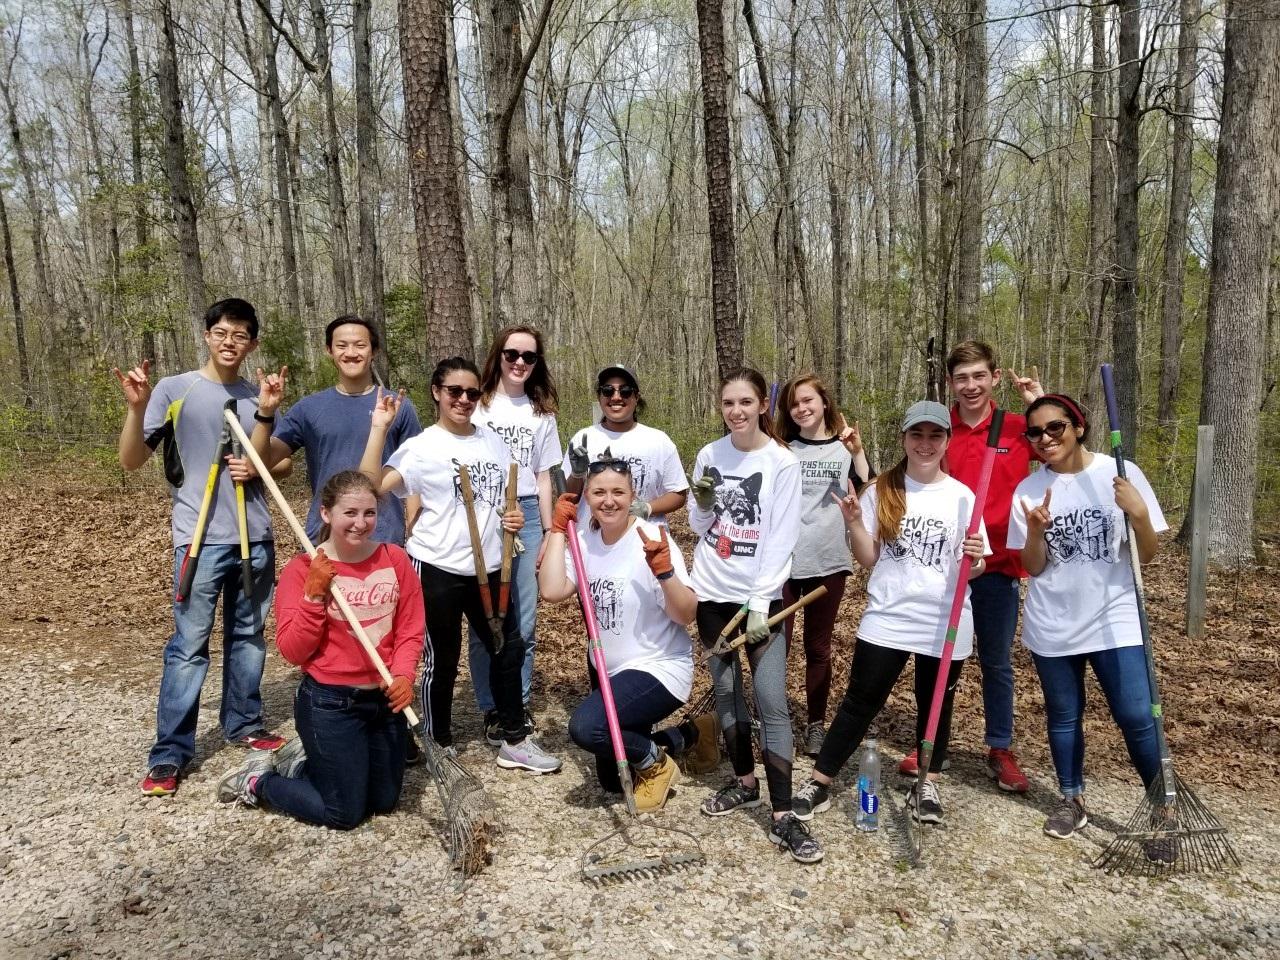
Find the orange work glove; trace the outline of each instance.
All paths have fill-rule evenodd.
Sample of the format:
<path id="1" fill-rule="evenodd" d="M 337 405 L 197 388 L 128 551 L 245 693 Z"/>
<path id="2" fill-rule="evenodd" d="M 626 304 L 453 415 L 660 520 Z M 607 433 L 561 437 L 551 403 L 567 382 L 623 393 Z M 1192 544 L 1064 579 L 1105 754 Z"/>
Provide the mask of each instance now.
<path id="1" fill-rule="evenodd" d="M 673 567 L 670 550 L 665 528 L 659 527 L 660 535 L 658 539 L 653 539 L 647 536 L 638 525 L 636 531 L 642 541 L 646 561 L 651 571 L 657 579 L 662 580 L 669 578 L 673 573 Z"/>
<path id="2" fill-rule="evenodd" d="M 554 507 L 551 528 L 551 532 L 567 533 L 567 526 L 570 520 L 577 520 L 579 495 L 569 493 L 565 493 L 558 498 Z"/>
<path id="3" fill-rule="evenodd" d="M 303 587 L 303 593 L 306 598 L 323 600 L 327 597 L 330 585 L 336 574 L 336 569 L 331 559 L 320 548 L 312 558 Z"/>
<path id="4" fill-rule="evenodd" d="M 395 676 L 390 684 L 383 687 L 389 704 L 393 713 L 399 713 L 413 702 L 413 685 L 411 679 L 401 676 Z"/>

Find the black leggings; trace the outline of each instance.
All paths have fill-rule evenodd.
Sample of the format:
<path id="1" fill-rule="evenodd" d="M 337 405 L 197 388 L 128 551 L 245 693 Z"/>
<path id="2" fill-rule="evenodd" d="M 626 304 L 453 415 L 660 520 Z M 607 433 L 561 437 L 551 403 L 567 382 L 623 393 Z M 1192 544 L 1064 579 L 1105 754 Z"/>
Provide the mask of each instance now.
<path id="1" fill-rule="evenodd" d="M 855 643 L 847 690 L 839 705 L 814 768 L 826 776 L 834 778 L 860 744 L 872 722 L 885 704 L 911 653 L 878 645 L 859 638 Z M 939 658 L 915 654 L 916 746 L 923 738 L 940 662 Z M 940 772 L 948 751 L 955 689 L 964 664 L 964 660 L 952 660 L 930 767 L 932 773 Z"/>
<path id="2" fill-rule="evenodd" d="M 521 690 L 521 670 L 525 653 L 518 617 L 513 609 L 504 619 L 502 630 L 504 641 L 501 652 L 494 654 L 494 642 L 475 576 L 455 574 L 419 560 L 412 559 L 421 581 L 425 607 L 427 632 L 421 688 L 428 730 L 436 742 L 446 746 L 452 744 L 451 711 L 461 649 L 461 619 L 464 614 L 491 656 L 490 685 L 504 739 L 511 744 L 524 738 L 524 717 Z M 500 573 L 489 573 L 489 588 L 496 599 Z"/>

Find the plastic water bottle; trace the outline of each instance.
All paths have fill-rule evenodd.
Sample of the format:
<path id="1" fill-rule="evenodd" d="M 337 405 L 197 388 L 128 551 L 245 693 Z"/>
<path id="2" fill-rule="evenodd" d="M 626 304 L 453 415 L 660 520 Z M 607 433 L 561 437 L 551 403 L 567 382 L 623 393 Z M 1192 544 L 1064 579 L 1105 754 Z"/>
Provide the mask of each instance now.
<path id="1" fill-rule="evenodd" d="M 870 738 L 866 741 L 860 756 L 858 772 L 858 786 L 859 804 L 856 817 L 856 826 L 859 830 L 870 832 L 878 830 L 880 770 L 880 758 L 877 739 Z"/>

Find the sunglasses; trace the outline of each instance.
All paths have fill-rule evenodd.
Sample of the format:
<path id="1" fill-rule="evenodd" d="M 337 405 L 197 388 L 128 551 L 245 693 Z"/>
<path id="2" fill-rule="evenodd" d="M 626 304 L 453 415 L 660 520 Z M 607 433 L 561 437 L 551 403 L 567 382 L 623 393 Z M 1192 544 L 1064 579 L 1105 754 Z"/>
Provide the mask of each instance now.
<path id="1" fill-rule="evenodd" d="M 588 465 L 588 476 L 595 476 L 606 470 L 611 470 L 619 473 L 631 475 L 631 466 L 628 461 L 617 459 L 609 458 L 595 461 Z"/>
<path id="2" fill-rule="evenodd" d="M 514 364 L 518 360 L 522 360 L 525 364 L 531 366 L 537 363 L 540 358 L 539 354 L 533 351 L 518 351 L 514 349 L 503 349 L 500 354 L 507 363 Z"/>
<path id="3" fill-rule="evenodd" d="M 458 400 L 465 395 L 466 399 L 472 402 L 476 402 L 482 397 L 482 391 L 477 388 L 467 388 L 457 385 L 442 385 L 440 389 L 447 393 L 450 398 L 454 400 Z"/>
<path id="4" fill-rule="evenodd" d="M 1061 438 L 1066 430 L 1071 424 L 1068 420 L 1058 419 L 1050 422 L 1043 427 L 1029 427 L 1024 434 L 1028 441 L 1035 443 L 1039 441 L 1046 435 L 1055 440 Z"/>
<path id="5" fill-rule="evenodd" d="M 630 385 L 601 385 L 597 387 L 598 395 L 605 398 L 611 398 L 616 394 L 623 399 L 628 399 L 634 396 L 638 392 L 637 388 Z"/>

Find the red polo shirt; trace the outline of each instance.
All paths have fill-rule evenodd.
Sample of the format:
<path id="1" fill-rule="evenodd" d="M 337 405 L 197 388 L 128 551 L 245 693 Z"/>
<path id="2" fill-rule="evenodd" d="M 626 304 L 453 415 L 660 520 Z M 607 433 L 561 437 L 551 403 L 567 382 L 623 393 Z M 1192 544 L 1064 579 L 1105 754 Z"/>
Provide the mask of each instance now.
<path id="1" fill-rule="evenodd" d="M 1029 442 L 1025 439 L 1026 421 L 1023 415 L 1006 411 L 991 475 L 983 517 L 993 553 L 987 559 L 986 572 L 997 572 L 1024 579 L 1027 575 L 1020 562 L 1019 552 L 1007 549 L 1006 545 L 1012 499 L 1018 483 L 1029 475 L 1029 466 L 1034 457 Z M 960 415 L 956 404 L 951 407 L 952 434 L 946 458 L 946 472 L 976 492 L 986 448 L 986 440 L 991 421 L 991 412 L 975 427 L 966 426 Z"/>

